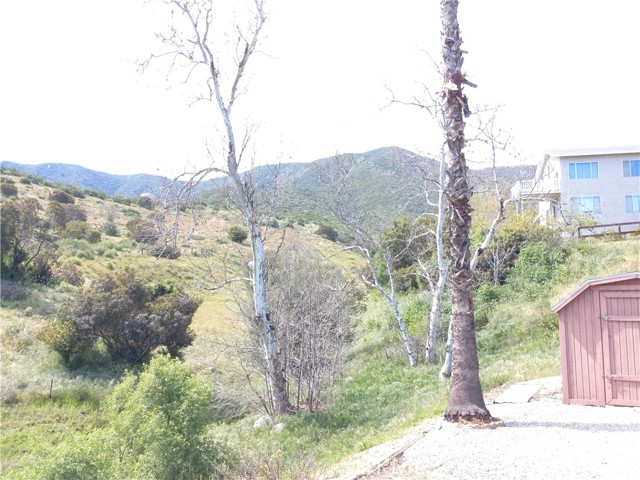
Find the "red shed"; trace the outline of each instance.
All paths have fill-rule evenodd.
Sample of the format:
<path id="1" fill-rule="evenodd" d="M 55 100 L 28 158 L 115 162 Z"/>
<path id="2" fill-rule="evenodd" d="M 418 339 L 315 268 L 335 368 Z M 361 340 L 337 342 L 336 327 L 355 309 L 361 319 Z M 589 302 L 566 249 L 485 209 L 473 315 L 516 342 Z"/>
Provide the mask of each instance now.
<path id="1" fill-rule="evenodd" d="M 640 272 L 624 274 L 587 280 L 552 308 L 559 315 L 563 394 L 563 403 L 569 403 L 604 406 L 609 405 L 640 406 Z"/>

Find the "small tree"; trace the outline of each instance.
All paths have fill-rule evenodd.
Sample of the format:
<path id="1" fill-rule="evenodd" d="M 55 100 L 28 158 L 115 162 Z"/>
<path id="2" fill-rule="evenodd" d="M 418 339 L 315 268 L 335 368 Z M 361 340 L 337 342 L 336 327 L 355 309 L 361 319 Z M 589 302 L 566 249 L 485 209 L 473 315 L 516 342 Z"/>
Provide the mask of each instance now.
<path id="1" fill-rule="evenodd" d="M 102 404 L 102 426 L 88 434 L 76 434 L 55 447 L 36 454 L 35 464 L 26 468 L 21 478 L 78 480 L 91 479 L 103 480 L 119 478 L 143 478 L 161 480 L 194 480 L 216 478 L 217 469 L 226 459 L 227 449 L 210 434 L 212 396 L 208 385 L 200 378 L 190 373 L 186 365 L 166 357 L 157 357 L 138 375 L 129 371 Z"/>
<path id="2" fill-rule="evenodd" d="M 65 192 L 58 190 L 52 190 L 49 195 L 49 200 L 57 202 L 63 204 L 74 204 L 75 200 L 73 196 Z"/>
<path id="3" fill-rule="evenodd" d="M 241 227 L 237 226 L 232 226 L 228 228 L 227 234 L 230 240 L 235 243 L 243 243 L 247 239 L 248 235 L 246 230 Z"/>
<path id="4" fill-rule="evenodd" d="M 278 338 L 291 401 L 297 408 L 304 406 L 310 411 L 321 405 L 323 390 L 331 385 L 344 366 L 347 349 L 353 336 L 352 327 L 353 292 L 341 273 L 307 248 L 293 247 L 282 253 L 271 270 L 268 283 L 268 299 L 275 312 L 272 318 Z"/>
<path id="5" fill-rule="evenodd" d="M 41 283 L 47 283 L 52 276 L 51 265 L 55 259 L 56 246 L 50 230 L 50 224 L 46 219 L 41 217 L 42 208 L 36 198 L 24 198 L 3 203 L 1 214 L 2 235 L 0 235 L 0 250 L 2 262 L 2 274 L 3 278 L 21 279 L 27 277 Z"/>
<path id="6" fill-rule="evenodd" d="M 320 236 L 330 241 L 335 242 L 338 240 L 338 232 L 332 226 L 328 225 L 320 225 L 315 233 Z"/>
<path id="7" fill-rule="evenodd" d="M 189 326 L 200 303 L 180 291 L 174 291 L 152 300 L 149 289 L 139 281 L 131 271 L 126 270 L 117 276 L 105 276 L 95 281 L 91 287 L 78 292 L 74 298 L 63 306 L 58 315 L 58 324 L 66 329 L 73 324 L 73 335 L 93 341 L 100 339 L 105 345 L 112 359 L 136 363 L 141 362 L 153 349 L 162 346 L 173 356 L 181 356 L 181 350 L 192 343 L 194 335 Z M 65 357 L 64 349 L 57 347 L 58 343 L 51 341 L 49 345 Z M 50 325 L 50 329 L 56 325 Z"/>

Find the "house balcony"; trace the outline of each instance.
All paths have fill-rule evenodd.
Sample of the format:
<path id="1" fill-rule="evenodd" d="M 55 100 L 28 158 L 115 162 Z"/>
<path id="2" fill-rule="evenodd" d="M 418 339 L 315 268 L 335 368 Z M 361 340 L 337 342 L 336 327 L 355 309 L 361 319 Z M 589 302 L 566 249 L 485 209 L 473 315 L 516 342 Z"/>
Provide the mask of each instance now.
<path id="1" fill-rule="evenodd" d="M 555 198 L 559 197 L 560 191 L 559 181 L 556 179 L 552 180 L 546 179 L 532 179 L 528 180 L 523 180 L 515 182 L 511 189 L 511 199 L 536 199 Z"/>

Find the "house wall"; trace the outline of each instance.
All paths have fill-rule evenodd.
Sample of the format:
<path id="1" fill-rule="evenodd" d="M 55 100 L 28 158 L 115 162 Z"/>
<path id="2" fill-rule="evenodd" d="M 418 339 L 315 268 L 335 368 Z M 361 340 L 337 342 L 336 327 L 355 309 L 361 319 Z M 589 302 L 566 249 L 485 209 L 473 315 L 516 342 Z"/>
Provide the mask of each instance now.
<path id="1" fill-rule="evenodd" d="M 556 157 L 548 157 L 545 162 L 544 167 L 541 172 L 536 172 L 536 181 L 539 181 L 541 190 L 544 192 L 559 192 L 560 185 L 561 165 L 560 159 Z"/>
<path id="2" fill-rule="evenodd" d="M 624 177 L 623 170 L 623 160 L 640 160 L 640 154 L 617 154 L 615 155 L 594 155 L 563 157 L 559 159 L 560 167 L 560 181 L 561 201 L 564 209 L 568 211 L 571 205 L 571 197 L 592 196 L 600 197 L 601 212 L 592 216 L 600 223 L 615 223 L 640 221 L 640 213 L 626 213 L 625 195 L 640 195 L 640 177 Z M 575 162 L 594 162 L 598 162 L 599 177 L 595 179 L 569 179 L 569 164 Z"/>

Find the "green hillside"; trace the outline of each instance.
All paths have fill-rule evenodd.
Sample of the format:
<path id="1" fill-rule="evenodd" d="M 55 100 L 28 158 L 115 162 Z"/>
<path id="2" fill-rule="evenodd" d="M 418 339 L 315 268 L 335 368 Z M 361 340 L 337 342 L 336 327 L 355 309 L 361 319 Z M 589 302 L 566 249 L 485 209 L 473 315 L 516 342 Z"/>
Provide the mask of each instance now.
<path id="1" fill-rule="evenodd" d="M 246 285 L 237 282 L 213 291 L 213 280 L 245 275 L 251 254 L 249 244 L 231 241 L 229 227 L 244 227 L 236 211 L 206 204 L 180 211 L 181 224 L 174 241 L 180 256 L 152 255 L 152 245 L 134 228 L 144 221 L 157 221 L 160 212 L 151 205 L 116 201 L 103 195 L 92 195 L 67 188 L 79 196 L 61 195 L 64 186 L 36 182 L 32 177 L 3 174 L 3 207 L 3 242 L 8 238 L 9 213 L 28 202 L 39 204 L 31 231 L 47 234 L 41 237 L 48 249 L 52 276 L 41 282 L 36 269 L 12 272 L 8 250 L 3 250 L 0 340 L 2 382 L 0 392 L 2 478 L 47 478 L 43 472 L 101 471 L 104 478 L 134 478 L 136 469 L 153 468 L 162 459 L 171 459 L 177 465 L 189 465 L 189 457 L 172 436 L 173 420 L 157 416 L 151 405 L 162 396 L 153 386 L 170 378 L 175 383 L 165 384 L 193 401 L 173 404 L 175 413 L 198 441 L 185 451 L 205 450 L 202 457 L 216 464 L 224 478 L 313 478 L 328 472 L 347 456 L 399 436 L 424 419 L 443 414 L 448 386 L 437 379 L 438 365 L 408 366 L 390 307 L 379 295 L 366 290 L 356 275 L 364 269 L 364 258 L 316 234 L 318 224 L 281 219 L 270 227 L 267 246 L 272 258 L 293 258 L 290 278 L 274 267 L 279 283 L 289 281 L 278 303 L 283 310 L 296 303 L 318 300 L 330 273 L 338 271 L 350 289 L 349 319 L 334 338 L 345 342 L 344 356 L 333 377 L 326 377 L 320 403 L 274 419 L 269 427 L 255 428 L 254 423 L 265 413 L 259 397 L 265 389 L 257 370 L 261 356 L 253 341 Z M 475 304 L 482 383 L 488 403 L 501 386 L 526 379 L 560 374 L 557 321 L 550 307 L 586 278 L 640 270 L 640 238 L 611 236 L 598 239 L 565 238 L 560 230 L 534 226 L 530 218 L 509 211 L 492 251 L 510 253 L 493 283 L 492 264 L 486 257 L 476 272 Z M 96 296 L 99 277 L 125 272 L 161 298 L 170 290 L 181 290 L 201 302 L 190 324 L 196 338 L 183 352 L 183 367 L 157 360 L 148 367 L 111 360 L 104 345 L 98 342 L 72 365 L 67 365 L 40 333 L 59 319 L 58 308 L 85 290 Z M 420 358 L 424 355 L 425 320 L 432 298 L 421 286 L 403 291 L 400 304 Z M 375 160 L 364 158 L 349 172 L 356 185 L 364 185 L 369 177 L 382 179 L 390 158 L 374 154 Z M 479 195 L 473 232 L 475 243 L 490 220 L 491 202 Z M 376 193 L 385 189 L 383 181 L 359 192 L 367 208 L 382 208 Z M 294 296 L 298 284 L 315 278 L 313 262 L 327 266 L 309 294 Z M 301 175 L 296 184 L 317 192 L 317 177 Z M 445 296 L 442 331 L 446 331 L 449 302 Z M 143 372 L 139 382 L 124 371 Z M 108 455 L 116 450 L 122 453 L 120 463 Z M 164 216 L 163 225 L 172 226 L 174 217 Z M 148 357 L 162 359 L 160 348 Z M 281 432 L 271 428 L 282 422 Z M 319 338 L 329 338 L 329 329 Z"/>

